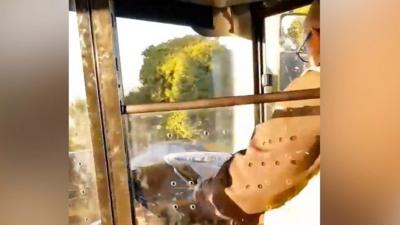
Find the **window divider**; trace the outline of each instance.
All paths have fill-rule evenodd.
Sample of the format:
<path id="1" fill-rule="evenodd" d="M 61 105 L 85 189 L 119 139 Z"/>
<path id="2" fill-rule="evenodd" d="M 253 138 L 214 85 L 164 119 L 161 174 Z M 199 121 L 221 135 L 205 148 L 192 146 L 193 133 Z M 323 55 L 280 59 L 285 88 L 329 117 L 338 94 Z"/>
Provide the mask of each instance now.
<path id="1" fill-rule="evenodd" d="M 256 104 L 289 101 L 312 99 L 320 98 L 320 88 L 312 89 L 280 92 L 276 92 L 264 94 L 237 96 L 223 97 L 180 102 L 156 103 L 129 105 L 126 106 L 123 114 L 135 114 L 140 113 L 161 112 L 181 110 L 198 109 L 210 108 L 225 107 L 240 105 Z"/>

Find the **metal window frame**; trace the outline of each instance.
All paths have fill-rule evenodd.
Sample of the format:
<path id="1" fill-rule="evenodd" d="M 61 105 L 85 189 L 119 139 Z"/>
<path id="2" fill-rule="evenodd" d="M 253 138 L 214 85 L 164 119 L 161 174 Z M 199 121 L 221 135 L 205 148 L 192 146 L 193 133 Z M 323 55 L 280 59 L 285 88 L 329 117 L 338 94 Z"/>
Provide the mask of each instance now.
<path id="1" fill-rule="evenodd" d="M 200 109 L 209 108 L 225 107 L 242 105 L 255 104 L 271 103 L 275 102 L 288 101 L 302 100 L 309 99 L 316 99 L 320 97 L 320 89 L 318 88 L 316 89 L 312 89 L 292 91 L 282 92 L 275 92 L 267 94 L 250 95 L 240 96 L 223 97 L 217 98 L 196 100 L 192 101 L 177 102 L 171 103 L 151 103 L 147 104 L 127 105 L 124 114 L 150 113 L 151 112 L 162 112 L 180 110 Z"/>
<path id="2" fill-rule="evenodd" d="M 264 31 L 263 19 L 255 4 L 252 10 L 256 16 L 252 17 L 253 24 L 257 24 L 253 31 L 254 81 L 255 95 L 249 96 L 236 96 L 177 103 L 160 103 L 155 108 L 153 104 L 125 106 L 119 60 L 118 42 L 113 0 L 75 0 L 80 39 L 87 100 L 96 173 L 96 177 L 101 217 L 101 224 L 106 225 L 135 225 L 135 210 L 132 199 L 133 190 L 131 185 L 125 134 L 123 124 L 127 122 L 128 117 L 123 114 L 138 113 L 134 108 L 143 107 L 154 107 L 151 110 L 162 111 L 161 107 L 167 107 L 168 111 L 173 110 L 219 107 L 247 104 L 259 104 L 256 108 L 256 124 L 265 121 L 264 107 L 262 103 L 315 98 L 319 98 L 319 89 L 281 93 L 263 94 L 263 88 L 261 82 L 261 77 L 264 72 Z"/>
<path id="3" fill-rule="evenodd" d="M 75 0 L 81 46 L 85 84 L 89 115 L 91 123 L 91 133 L 93 145 L 93 152 L 95 160 L 96 175 L 101 216 L 101 223 L 104 225 L 130 225 L 134 224 L 134 209 L 131 205 L 130 177 L 124 138 L 123 125 L 121 110 L 123 104 L 123 94 L 118 62 L 118 47 L 112 1 L 106 0 Z"/>
<path id="4" fill-rule="evenodd" d="M 261 11 L 263 4 L 262 2 L 260 3 L 255 3 L 250 5 L 252 30 L 253 52 L 253 61 L 254 83 L 254 94 L 264 94 L 264 89 L 262 81 L 262 78 L 266 71 L 265 70 L 265 35 L 264 17 Z M 268 108 L 267 104 L 259 104 L 255 106 L 255 124 L 264 123 L 268 118 L 267 112 Z"/>

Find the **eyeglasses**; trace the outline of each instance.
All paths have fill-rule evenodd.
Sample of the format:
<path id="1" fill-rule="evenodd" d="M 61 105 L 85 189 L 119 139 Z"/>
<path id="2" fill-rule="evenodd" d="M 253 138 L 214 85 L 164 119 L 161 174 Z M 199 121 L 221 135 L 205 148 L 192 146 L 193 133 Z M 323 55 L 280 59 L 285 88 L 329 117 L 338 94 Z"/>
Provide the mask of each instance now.
<path id="1" fill-rule="evenodd" d="M 308 52 L 307 43 L 311 37 L 312 32 L 309 32 L 306 37 L 303 43 L 302 44 L 296 51 L 297 56 L 301 59 L 300 60 L 306 63 L 310 62 L 309 61 L 309 56 Z"/>

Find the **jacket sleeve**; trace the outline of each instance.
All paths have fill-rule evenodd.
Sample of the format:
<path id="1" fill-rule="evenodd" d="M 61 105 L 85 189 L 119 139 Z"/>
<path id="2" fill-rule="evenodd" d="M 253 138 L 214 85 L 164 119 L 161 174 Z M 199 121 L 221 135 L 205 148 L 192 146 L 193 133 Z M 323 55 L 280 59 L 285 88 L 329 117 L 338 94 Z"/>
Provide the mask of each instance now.
<path id="1" fill-rule="evenodd" d="M 250 221 L 254 222 L 259 215 L 270 209 L 278 207 L 295 196 L 304 188 L 311 177 L 319 171 L 320 143 L 320 133 L 319 100 L 303 100 L 290 102 L 278 103 L 272 119 L 265 123 L 261 124 L 257 127 L 248 147 L 243 151 L 237 153 L 224 165 L 216 176 L 205 184 L 210 200 L 219 213 L 238 222 L 246 221 L 242 224 L 251 224 Z M 297 79 L 289 86 L 288 90 L 295 90 L 319 87 L 319 74 L 311 72 Z"/>

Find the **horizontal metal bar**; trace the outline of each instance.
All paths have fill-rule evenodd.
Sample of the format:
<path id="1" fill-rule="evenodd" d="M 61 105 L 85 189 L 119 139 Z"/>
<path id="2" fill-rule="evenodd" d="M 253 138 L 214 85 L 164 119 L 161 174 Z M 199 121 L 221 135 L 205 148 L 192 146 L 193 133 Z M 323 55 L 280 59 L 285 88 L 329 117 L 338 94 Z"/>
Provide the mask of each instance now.
<path id="1" fill-rule="evenodd" d="M 128 105 L 124 114 L 150 113 L 148 112 L 160 112 L 180 110 L 198 109 L 207 108 L 226 107 L 231 106 L 251 104 L 269 103 L 276 102 L 289 101 L 311 99 L 316 99 L 320 97 L 320 89 L 319 88 L 315 89 L 312 89 L 282 92 L 276 92 L 267 94 L 253 95 L 240 96 L 224 97 L 209 99 L 198 100 L 181 102 L 167 103 L 156 103 L 133 105 Z"/>

